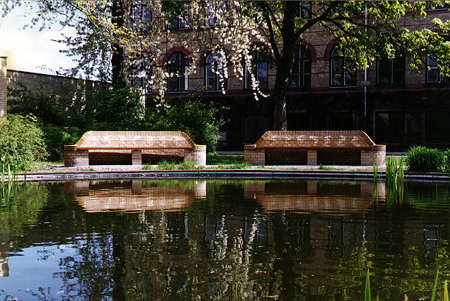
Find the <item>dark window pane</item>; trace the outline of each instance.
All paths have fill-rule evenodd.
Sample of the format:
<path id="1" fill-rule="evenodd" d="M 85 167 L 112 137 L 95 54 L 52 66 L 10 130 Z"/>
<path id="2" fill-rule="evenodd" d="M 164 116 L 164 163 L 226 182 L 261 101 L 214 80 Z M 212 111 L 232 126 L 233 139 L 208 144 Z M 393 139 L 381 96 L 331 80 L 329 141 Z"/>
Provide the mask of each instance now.
<path id="1" fill-rule="evenodd" d="M 433 111 L 426 113 L 426 139 L 430 142 L 437 142 L 445 144 L 450 144 L 450 111 Z"/>
<path id="2" fill-rule="evenodd" d="M 186 90 L 187 86 L 187 74 L 188 61 L 186 57 L 183 53 L 178 52 L 173 54 L 172 54 L 168 60 L 168 72 L 172 75 L 168 79 L 168 92 L 181 92 Z"/>
<path id="3" fill-rule="evenodd" d="M 376 115 L 375 125 L 376 133 L 376 137 L 377 143 L 386 142 L 401 143 L 403 138 L 404 132 L 404 116 L 403 112 L 377 112 Z"/>
<path id="4" fill-rule="evenodd" d="M 304 46 L 299 46 L 296 50 L 294 57 L 294 61 L 290 77 L 289 84 L 289 88 L 310 88 L 310 83 L 311 63 L 310 54 L 309 50 Z"/>

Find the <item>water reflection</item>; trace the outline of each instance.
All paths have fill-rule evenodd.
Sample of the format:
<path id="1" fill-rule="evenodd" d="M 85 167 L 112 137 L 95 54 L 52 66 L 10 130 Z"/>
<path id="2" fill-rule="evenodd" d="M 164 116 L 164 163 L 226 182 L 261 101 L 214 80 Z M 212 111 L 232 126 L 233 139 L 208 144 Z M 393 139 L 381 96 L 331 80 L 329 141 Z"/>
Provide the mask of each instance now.
<path id="1" fill-rule="evenodd" d="M 431 287 L 435 270 L 438 266 L 447 278 L 450 265 L 446 240 L 449 236 L 449 185 L 432 186 L 408 185 L 405 202 L 395 203 L 385 201 L 384 185 L 364 182 L 266 181 L 123 181 L 119 182 L 76 182 L 43 186 L 47 197 L 38 199 L 35 194 L 27 194 L 27 202 L 21 201 L 33 213 L 22 213 L 0 206 L 0 214 L 18 225 L 0 228 L 0 260 L 3 276 L 0 280 L 0 298 L 26 300 L 32 298 L 53 299 L 179 300 L 362 300 L 364 275 L 368 266 L 374 272 L 372 286 L 382 300 L 400 300 L 405 292 L 415 301 L 425 295 Z"/>
<path id="2" fill-rule="evenodd" d="M 350 213 L 363 212 L 370 208 L 375 199 L 381 201 L 385 201 L 385 186 L 383 183 L 363 182 L 333 182 L 304 181 L 300 183 L 292 182 L 256 182 L 245 185 L 244 193 L 245 197 L 257 200 L 267 212 L 278 211 L 296 211 L 330 213 Z M 373 196 L 375 191 L 376 197 Z"/>
<path id="3" fill-rule="evenodd" d="M 132 180 L 119 183 L 115 182 L 100 182 L 78 181 L 65 183 L 65 194 L 75 197 L 75 200 L 88 212 L 119 211 L 138 211 L 153 210 L 178 211 L 186 209 L 194 199 L 206 198 L 206 181 L 192 182 L 189 187 L 181 186 L 176 184 L 168 186 L 161 186 L 156 183 L 147 182 L 143 187 L 143 180 Z"/>

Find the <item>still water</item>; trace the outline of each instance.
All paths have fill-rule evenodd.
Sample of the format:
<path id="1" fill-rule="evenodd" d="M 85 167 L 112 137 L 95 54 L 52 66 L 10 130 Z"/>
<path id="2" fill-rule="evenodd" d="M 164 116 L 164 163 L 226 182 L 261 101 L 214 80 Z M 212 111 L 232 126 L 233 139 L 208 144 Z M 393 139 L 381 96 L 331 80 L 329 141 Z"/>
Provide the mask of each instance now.
<path id="1" fill-rule="evenodd" d="M 117 182 L 81 182 L 20 184 L 10 193 L 2 192 L 0 200 L 0 300 L 285 300 L 363 300 L 366 270 L 370 268 L 372 296 L 379 296 L 381 300 L 402 300 L 406 293 L 410 300 L 429 300 L 436 268 L 441 272 L 441 280 L 450 278 L 450 265 L 448 241 L 450 233 L 450 184 L 406 183 L 404 199 L 392 201 L 383 183 L 326 181 L 150 181 L 132 180 Z"/>

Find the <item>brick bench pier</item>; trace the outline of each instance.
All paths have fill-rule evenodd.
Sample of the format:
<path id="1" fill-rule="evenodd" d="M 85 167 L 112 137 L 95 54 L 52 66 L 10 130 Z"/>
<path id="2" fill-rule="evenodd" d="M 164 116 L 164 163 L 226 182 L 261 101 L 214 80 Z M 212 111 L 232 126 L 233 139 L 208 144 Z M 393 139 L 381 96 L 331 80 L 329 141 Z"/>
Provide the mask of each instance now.
<path id="1" fill-rule="evenodd" d="M 184 132 L 156 131 L 89 131 L 84 134 L 75 145 L 64 145 L 64 165 L 67 167 L 88 167 L 91 165 L 140 165 L 144 163 L 155 163 L 162 160 L 189 161 L 199 166 L 206 166 L 206 145 L 196 145 Z"/>
<path id="2" fill-rule="evenodd" d="M 376 145 L 365 132 L 361 131 L 267 131 L 254 145 L 245 145 L 244 150 L 244 161 L 253 165 L 350 165 L 372 166 L 374 164 L 381 166 L 385 166 L 385 161 L 386 149 L 385 145 Z"/>

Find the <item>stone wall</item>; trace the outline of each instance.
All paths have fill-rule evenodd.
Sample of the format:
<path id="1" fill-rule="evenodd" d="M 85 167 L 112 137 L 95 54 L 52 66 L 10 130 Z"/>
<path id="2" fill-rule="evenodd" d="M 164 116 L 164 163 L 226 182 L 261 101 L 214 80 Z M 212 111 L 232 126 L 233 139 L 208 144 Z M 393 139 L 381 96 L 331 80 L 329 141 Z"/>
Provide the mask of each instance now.
<path id="1" fill-rule="evenodd" d="M 0 57 L 0 118 L 2 118 L 6 117 L 7 109 L 7 58 L 5 57 Z"/>

